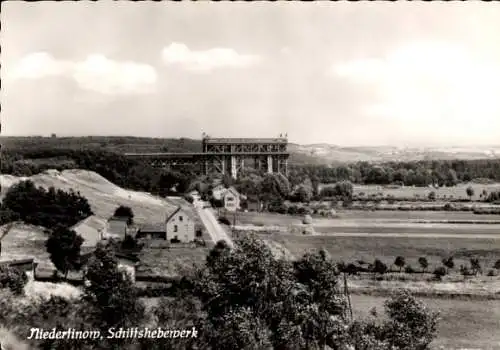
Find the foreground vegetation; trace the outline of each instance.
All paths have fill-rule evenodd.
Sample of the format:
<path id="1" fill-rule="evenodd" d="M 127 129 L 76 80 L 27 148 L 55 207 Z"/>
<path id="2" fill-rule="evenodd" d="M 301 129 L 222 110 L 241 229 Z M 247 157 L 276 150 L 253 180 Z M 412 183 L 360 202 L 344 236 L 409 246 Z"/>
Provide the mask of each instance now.
<path id="1" fill-rule="evenodd" d="M 48 299 L 21 303 L 19 299 L 5 291 L 1 298 L 0 323 L 21 339 L 25 339 L 31 327 L 65 329 L 70 326 L 79 329 L 100 329 L 105 335 L 110 327 L 134 327 L 145 325 L 152 327 L 187 329 L 198 329 L 198 337 L 179 339 L 139 339 L 123 341 L 107 339 L 74 341 L 58 339 L 31 340 L 31 346 L 48 349 L 299 349 L 323 349 L 327 345 L 333 349 L 428 349 L 436 334 L 437 314 L 406 292 L 399 292 L 385 303 L 386 318 L 352 319 L 348 301 L 343 294 L 336 265 L 325 252 L 310 253 L 294 263 L 275 259 L 269 249 L 258 240 L 246 237 L 231 251 L 222 241 L 211 251 L 204 266 L 192 275 L 185 278 L 184 288 L 176 294 L 164 299 L 149 314 L 132 286 L 131 281 L 120 273 L 112 251 L 105 247 L 99 247 L 92 258 L 86 274 L 88 281 L 80 298 L 73 300 L 52 297 Z"/>

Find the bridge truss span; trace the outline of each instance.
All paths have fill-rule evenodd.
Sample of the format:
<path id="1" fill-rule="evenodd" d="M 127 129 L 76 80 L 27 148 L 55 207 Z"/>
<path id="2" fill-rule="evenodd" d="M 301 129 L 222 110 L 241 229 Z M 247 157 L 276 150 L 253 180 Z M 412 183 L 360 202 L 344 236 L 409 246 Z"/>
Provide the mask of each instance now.
<path id="1" fill-rule="evenodd" d="M 288 172 L 288 162 L 289 154 L 287 149 L 288 145 L 287 137 L 271 138 L 212 138 L 205 136 L 202 141 L 202 152 L 188 153 L 128 153 L 124 155 L 130 158 L 144 159 L 150 162 L 153 166 L 162 167 L 167 167 L 173 165 L 193 164 L 201 167 L 204 174 L 214 174 L 230 175 L 235 179 L 243 169 L 248 167 L 269 173 L 281 173 L 286 176 Z"/>

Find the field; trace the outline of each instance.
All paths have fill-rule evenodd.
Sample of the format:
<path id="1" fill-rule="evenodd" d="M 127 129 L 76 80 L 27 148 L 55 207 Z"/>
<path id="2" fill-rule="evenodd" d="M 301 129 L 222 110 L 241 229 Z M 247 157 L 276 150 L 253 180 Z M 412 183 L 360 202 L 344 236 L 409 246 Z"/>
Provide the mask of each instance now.
<path id="1" fill-rule="evenodd" d="M 260 238 L 271 241 L 289 251 L 291 255 L 298 257 L 309 251 L 324 248 L 337 260 L 351 261 L 360 260 L 371 262 L 377 257 L 390 265 L 398 255 L 404 256 L 409 264 L 416 268 L 418 257 L 425 256 L 433 265 L 440 264 L 442 258 L 453 255 L 457 266 L 467 263 L 470 257 L 477 256 L 483 265 L 489 267 L 500 257 L 500 224 L 470 224 L 446 223 L 446 221 L 469 221 L 473 220 L 500 221 L 500 215 L 475 215 L 469 212 L 400 212 L 396 211 L 386 212 L 344 211 L 338 213 L 338 218 L 324 219 L 313 219 L 313 225 L 316 235 L 307 235 L 287 233 L 287 229 L 301 224 L 301 217 L 276 214 L 252 213 L 237 213 L 237 225 L 249 227 L 257 226 L 261 229 L 278 227 L 285 232 L 259 233 Z"/>
<path id="2" fill-rule="evenodd" d="M 433 344 L 436 349 L 467 349 L 496 350 L 500 349 L 500 312 L 499 301 L 496 300 L 490 301 L 439 299 L 423 298 L 422 301 L 431 309 L 440 311 L 440 321 L 438 327 L 438 335 Z M 383 311 L 383 303 L 388 298 L 362 295 L 352 295 L 352 302 L 355 316 L 367 317 L 371 308 L 375 307 L 380 315 Z"/>
<path id="3" fill-rule="evenodd" d="M 466 192 L 467 187 L 471 186 L 474 190 L 474 195 L 470 198 L 473 200 L 478 200 L 482 198 L 480 196 L 484 190 L 488 193 L 495 191 L 500 191 L 500 184 L 487 184 L 470 183 L 466 184 L 461 184 L 451 187 L 442 187 L 437 189 L 426 187 L 411 187 L 407 186 L 398 188 L 388 188 L 383 186 L 369 185 L 354 185 L 354 194 L 364 193 L 367 196 L 382 193 L 386 196 L 392 196 L 396 198 L 413 198 L 417 196 L 420 198 L 427 198 L 430 192 L 434 190 L 437 199 L 451 198 L 456 199 L 469 199 Z"/>
<path id="4" fill-rule="evenodd" d="M 314 225 L 323 226 L 333 226 L 343 222 L 367 222 L 371 223 L 382 222 L 399 222 L 424 221 L 428 222 L 445 221 L 496 221 L 500 222 L 500 215 L 477 215 L 472 212 L 432 211 L 378 211 L 356 210 L 345 210 L 337 212 L 337 217 L 328 219 L 322 218 L 314 218 Z M 236 221 L 238 225 L 247 225 L 249 224 L 263 226 L 300 224 L 303 218 L 302 216 L 296 216 L 268 213 L 245 212 L 236 214 Z"/>

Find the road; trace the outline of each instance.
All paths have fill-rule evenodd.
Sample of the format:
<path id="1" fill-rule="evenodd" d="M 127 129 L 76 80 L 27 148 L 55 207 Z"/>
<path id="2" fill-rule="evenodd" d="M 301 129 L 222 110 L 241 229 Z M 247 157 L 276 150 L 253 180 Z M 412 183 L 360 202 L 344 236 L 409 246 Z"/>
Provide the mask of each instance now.
<path id="1" fill-rule="evenodd" d="M 226 241 L 228 245 L 232 248 L 234 247 L 234 243 L 231 238 L 220 224 L 216 218 L 216 216 L 212 208 L 205 208 L 201 205 L 195 205 L 196 210 L 204 226 L 214 242 L 215 243 L 221 240 Z"/>

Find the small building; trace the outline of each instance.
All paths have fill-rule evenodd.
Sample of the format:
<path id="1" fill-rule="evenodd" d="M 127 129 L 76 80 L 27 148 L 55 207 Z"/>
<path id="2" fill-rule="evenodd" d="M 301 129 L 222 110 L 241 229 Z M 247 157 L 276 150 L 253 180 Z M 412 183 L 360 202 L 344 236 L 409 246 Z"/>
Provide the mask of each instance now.
<path id="1" fill-rule="evenodd" d="M 213 199 L 218 200 L 222 200 L 223 196 L 223 195 L 227 190 L 227 189 L 224 185 L 220 184 L 219 184 L 212 189 L 212 195 Z"/>
<path id="2" fill-rule="evenodd" d="M 228 211 L 236 211 L 240 209 L 240 195 L 237 190 L 233 187 L 231 187 L 225 191 L 222 196 L 223 204 L 224 208 Z"/>
<path id="3" fill-rule="evenodd" d="M 186 243 L 194 241 L 195 237 L 195 223 L 193 219 L 188 215 L 188 213 L 179 206 L 175 211 L 166 218 L 166 235 L 167 239 L 172 240 L 177 240 L 181 242 L 186 242 Z"/>
<path id="4" fill-rule="evenodd" d="M 145 225 L 138 230 L 135 236 L 136 239 L 141 239 L 166 240 L 167 238 L 166 226 L 163 224 L 158 224 L 154 225 Z"/>
<path id="5" fill-rule="evenodd" d="M 116 217 L 114 216 L 110 218 L 109 217 L 106 230 L 106 234 L 110 236 L 115 236 L 123 239 L 128 232 L 128 218 L 126 217 Z"/>
<path id="6" fill-rule="evenodd" d="M 73 230 L 84 239 L 82 247 L 95 247 L 99 241 L 107 238 L 107 226 L 108 224 L 106 220 L 95 215 L 92 215 L 72 226 L 71 229 Z"/>
<path id="7" fill-rule="evenodd" d="M 16 259 L 4 260 L 0 260 L 0 266 L 12 268 L 17 269 L 21 271 L 28 272 L 33 272 L 35 268 L 36 265 L 33 258 L 27 258 L 25 259 Z"/>

